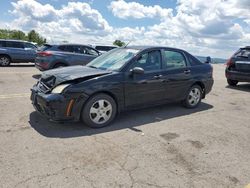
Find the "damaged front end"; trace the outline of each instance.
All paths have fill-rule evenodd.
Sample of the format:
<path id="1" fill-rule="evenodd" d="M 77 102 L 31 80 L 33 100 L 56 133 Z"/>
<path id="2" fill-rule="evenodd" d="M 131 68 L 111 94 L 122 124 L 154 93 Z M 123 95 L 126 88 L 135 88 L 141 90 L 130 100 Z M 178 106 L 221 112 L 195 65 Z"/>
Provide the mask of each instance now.
<path id="1" fill-rule="evenodd" d="M 52 121 L 79 121 L 82 108 L 83 104 L 87 100 L 89 96 L 83 92 L 76 92 L 71 90 L 75 85 L 81 82 L 97 77 L 101 75 L 108 74 L 106 73 L 100 73 L 100 71 L 95 71 L 96 73 L 92 70 L 87 72 L 83 71 L 86 74 L 74 74 L 68 73 L 67 74 L 68 70 L 62 70 L 67 68 L 62 68 L 61 70 L 51 71 L 44 72 L 38 82 L 33 87 L 31 90 L 31 100 L 34 107 L 38 112 L 47 118 Z M 70 68 L 70 72 L 72 72 L 72 68 Z M 92 71 L 92 74 L 88 73 Z"/>

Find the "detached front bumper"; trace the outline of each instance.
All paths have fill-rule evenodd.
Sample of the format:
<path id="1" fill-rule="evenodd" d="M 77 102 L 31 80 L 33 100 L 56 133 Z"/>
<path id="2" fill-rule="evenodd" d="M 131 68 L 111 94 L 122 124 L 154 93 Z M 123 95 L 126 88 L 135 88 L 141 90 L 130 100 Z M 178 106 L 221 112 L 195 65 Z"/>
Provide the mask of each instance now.
<path id="1" fill-rule="evenodd" d="M 31 100 L 35 110 L 48 119 L 52 121 L 62 122 L 63 121 L 79 121 L 79 120 L 81 116 L 81 110 L 85 101 L 87 100 L 88 96 L 80 94 L 65 95 L 63 94 L 45 94 L 39 91 L 35 85 L 31 90 Z"/>

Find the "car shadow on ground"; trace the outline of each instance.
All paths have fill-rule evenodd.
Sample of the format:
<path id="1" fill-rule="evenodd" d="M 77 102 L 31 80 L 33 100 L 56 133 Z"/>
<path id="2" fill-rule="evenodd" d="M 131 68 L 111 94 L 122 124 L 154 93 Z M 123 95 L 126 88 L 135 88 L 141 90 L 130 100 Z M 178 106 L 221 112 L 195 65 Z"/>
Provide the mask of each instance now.
<path id="1" fill-rule="evenodd" d="M 34 67 L 34 63 L 19 63 L 21 64 L 17 63 L 13 63 L 15 64 L 11 63 L 8 67 L 15 67 L 19 68 L 17 67 L 21 68 L 30 67 Z"/>
<path id="2" fill-rule="evenodd" d="M 53 123 L 42 117 L 39 113 L 35 112 L 31 112 L 29 122 L 32 128 L 33 128 L 40 134 L 46 137 L 55 138 L 68 138 L 86 136 L 94 135 L 102 133 L 114 131 L 124 129 L 129 129 L 133 131 L 140 132 L 139 126 L 145 125 L 151 123 L 158 122 L 169 119 L 187 115 L 192 114 L 198 112 L 206 111 L 214 107 L 213 106 L 205 103 L 201 103 L 199 107 L 194 109 L 187 109 L 182 107 L 178 104 L 171 104 L 144 109 L 121 113 L 116 119 L 110 126 L 102 128 L 96 129 L 90 128 L 86 126 L 81 123 Z"/>
<path id="3" fill-rule="evenodd" d="M 40 79 L 41 75 L 42 74 L 35 74 L 31 76 L 35 79 Z"/>
<path id="4" fill-rule="evenodd" d="M 226 86 L 226 88 L 237 90 L 241 91 L 250 92 L 250 84 L 239 84 L 235 86 Z"/>

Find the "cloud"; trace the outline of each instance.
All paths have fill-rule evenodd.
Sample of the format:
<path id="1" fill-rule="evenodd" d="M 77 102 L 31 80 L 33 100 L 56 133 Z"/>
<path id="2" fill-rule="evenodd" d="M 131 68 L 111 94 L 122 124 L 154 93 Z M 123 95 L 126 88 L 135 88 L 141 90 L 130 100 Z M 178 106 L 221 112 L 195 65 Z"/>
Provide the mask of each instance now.
<path id="1" fill-rule="evenodd" d="M 14 9 L 11 13 L 18 17 L 18 18 L 14 20 L 15 26 L 27 29 L 36 29 L 45 33 L 61 32 L 72 33 L 78 32 L 84 34 L 106 34 L 104 33 L 112 31 L 112 27 L 108 23 L 97 10 L 91 8 L 89 4 L 80 2 L 68 2 L 68 4 L 64 6 L 60 9 L 56 9 L 48 3 L 44 5 L 34 0 L 20 0 L 16 2 L 17 3 L 12 2 Z"/>
<path id="2" fill-rule="evenodd" d="M 56 19 L 57 10 L 53 9 L 55 8 L 49 4 L 47 4 L 43 5 L 33 0 L 21 0 L 23 1 L 12 2 L 11 4 L 13 5 L 14 9 L 13 11 L 10 11 L 14 14 L 21 17 L 28 17 L 36 21 L 46 22 L 49 21 Z"/>
<path id="3" fill-rule="evenodd" d="M 132 18 L 140 19 L 143 18 L 159 18 L 164 19 L 172 17 L 172 9 L 169 9 L 163 8 L 157 5 L 151 6 L 145 6 L 139 3 L 135 2 L 128 2 L 128 3 L 123 0 L 120 0 L 116 1 L 112 1 L 109 7 L 109 8 L 115 16 L 116 16 L 123 19 Z"/>
<path id="4" fill-rule="evenodd" d="M 56 8 L 49 4 L 45 4 L 34 0 L 19 0 L 12 2 L 13 8 L 10 12 L 17 18 L 8 24 L 10 28 L 19 28 L 27 31 L 34 29 L 43 34 L 45 37 L 54 41 L 60 41 L 67 40 L 71 42 L 80 42 L 90 44 L 100 43 L 105 44 L 111 44 L 116 38 L 126 42 L 131 41 L 133 45 L 161 45 L 182 48 L 195 54 L 227 57 L 237 48 L 245 45 L 249 45 L 250 38 L 249 29 L 250 18 L 249 9 L 250 5 L 249 0 L 215 0 L 211 1 L 197 0 L 178 0 L 175 8 L 164 8 L 158 5 L 150 6 L 146 6 L 137 2 L 121 0 L 111 1 L 107 7 L 115 17 L 121 19 L 133 22 L 139 21 L 139 19 L 153 19 L 156 24 L 134 27 L 114 27 L 104 18 L 98 10 L 92 8 L 90 3 L 71 1 L 59 8 Z"/>

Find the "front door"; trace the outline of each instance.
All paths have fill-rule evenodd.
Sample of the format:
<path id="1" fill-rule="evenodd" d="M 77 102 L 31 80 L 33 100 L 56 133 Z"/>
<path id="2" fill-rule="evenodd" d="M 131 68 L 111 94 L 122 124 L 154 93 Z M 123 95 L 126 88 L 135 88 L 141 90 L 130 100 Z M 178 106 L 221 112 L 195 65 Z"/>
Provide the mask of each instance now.
<path id="1" fill-rule="evenodd" d="M 125 107 L 134 107 L 132 106 L 140 107 L 137 105 L 144 105 L 160 101 L 164 98 L 165 82 L 162 78 L 161 59 L 161 54 L 160 50 L 153 50 L 155 51 L 145 52 L 136 60 L 130 65 L 129 70 L 134 69 L 132 68 L 139 67 L 145 70 L 143 74 L 133 74 L 128 71 L 125 75 L 126 76 L 125 81 Z"/>

